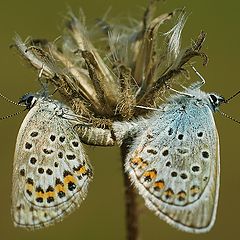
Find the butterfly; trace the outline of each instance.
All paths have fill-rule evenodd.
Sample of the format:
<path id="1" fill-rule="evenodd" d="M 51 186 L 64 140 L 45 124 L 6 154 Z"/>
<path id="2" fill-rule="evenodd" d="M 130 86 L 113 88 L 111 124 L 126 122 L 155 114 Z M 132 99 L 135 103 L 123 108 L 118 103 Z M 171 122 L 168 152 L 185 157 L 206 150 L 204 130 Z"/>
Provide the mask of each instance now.
<path id="1" fill-rule="evenodd" d="M 130 138 L 129 151 L 125 160 L 125 169 L 129 176 L 132 183 L 137 189 L 140 195 L 144 198 L 146 206 L 162 219 L 173 226 L 181 230 L 193 233 L 200 233 L 209 231 L 213 226 L 215 221 L 218 203 L 220 176 L 220 166 L 219 139 L 217 130 L 213 116 L 214 112 L 218 111 L 219 106 L 226 101 L 223 97 L 213 93 L 206 93 L 200 90 L 203 83 L 198 83 L 191 86 L 184 92 L 178 92 L 172 96 L 154 112 L 151 116 L 124 123 L 117 122 L 112 125 L 117 139 Z"/>
<path id="2" fill-rule="evenodd" d="M 84 150 L 78 135 L 73 128 L 74 126 L 75 115 L 69 107 L 43 94 L 26 94 L 20 99 L 19 103 L 25 105 L 29 111 L 22 123 L 18 133 L 15 150 L 13 169 L 12 208 L 12 213 L 14 224 L 19 227 L 34 229 L 46 227 L 59 221 L 76 209 L 85 198 L 87 193 L 89 183 L 92 178 L 92 169 Z"/>

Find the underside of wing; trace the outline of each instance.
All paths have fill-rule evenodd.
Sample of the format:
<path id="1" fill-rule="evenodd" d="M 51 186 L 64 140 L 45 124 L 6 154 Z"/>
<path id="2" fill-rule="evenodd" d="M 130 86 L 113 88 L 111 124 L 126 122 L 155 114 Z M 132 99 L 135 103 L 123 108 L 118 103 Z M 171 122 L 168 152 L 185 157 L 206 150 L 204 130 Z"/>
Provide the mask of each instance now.
<path id="1" fill-rule="evenodd" d="M 180 114 L 176 111 L 174 118 L 170 118 L 168 114 L 159 115 L 159 119 L 153 119 L 147 128 L 143 130 L 136 139 L 128 155 L 125 166 L 128 173 L 133 184 L 139 191 L 145 200 L 146 206 L 152 210 L 160 217 L 172 225 L 184 231 L 196 233 L 205 232 L 209 231 L 213 225 L 215 220 L 218 197 L 219 183 L 219 141 L 214 121 L 212 114 L 208 108 L 203 108 L 198 115 L 194 113 L 194 109 L 189 113 L 184 113 Z"/>
<path id="2" fill-rule="evenodd" d="M 13 180 L 12 205 L 12 212 L 15 225 L 31 229 L 46 227 L 62 219 L 73 211 L 86 197 L 88 185 L 92 177 L 92 170 L 78 136 L 73 129 L 72 125 L 69 121 L 54 113 L 51 107 L 51 103 L 46 102 L 46 106 L 34 106 L 27 115 L 22 124 L 18 135 L 14 159 Z"/>

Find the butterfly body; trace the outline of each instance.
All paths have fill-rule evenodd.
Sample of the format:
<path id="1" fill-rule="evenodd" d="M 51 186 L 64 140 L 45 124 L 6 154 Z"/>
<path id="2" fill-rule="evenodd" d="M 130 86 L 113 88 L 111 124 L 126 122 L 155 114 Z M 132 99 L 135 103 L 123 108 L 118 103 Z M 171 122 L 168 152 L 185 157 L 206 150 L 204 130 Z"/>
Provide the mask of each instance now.
<path id="1" fill-rule="evenodd" d="M 74 113 L 65 105 L 57 101 L 44 96 L 34 95 L 26 96 L 20 100 L 30 109 L 21 126 L 18 134 L 15 151 L 13 171 L 12 212 L 14 222 L 16 226 L 32 229 L 40 228 L 48 226 L 60 220 L 66 215 L 72 212 L 81 202 L 86 197 L 88 185 L 91 179 L 92 173 L 91 167 L 85 154 L 83 147 L 77 134 L 73 128 L 72 116 Z"/>
<path id="2" fill-rule="evenodd" d="M 209 231 L 213 225 L 215 220 L 218 199 L 220 166 L 219 145 L 218 135 L 213 117 L 213 113 L 224 100 L 222 97 L 215 94 L 208 94 L 202 91 L 198 88 L 189 88 L 186 93 L 177 95 L 172 97 L 148 118 L 142 119 L 131 124 L 128 123 L 124 124 L 130 126 L 129 131 L 134 133 L 125 164 L 125 168 L 133 184 L 144 198 L 146 205 L 160 217 L 172 225 L 184 231 L 197 233 Z M 126 130 L 126 126 L 121 126 L 121 123 L 117 123 L 113 126 L 117 135 L 122 135 L 121 128 Z"/>

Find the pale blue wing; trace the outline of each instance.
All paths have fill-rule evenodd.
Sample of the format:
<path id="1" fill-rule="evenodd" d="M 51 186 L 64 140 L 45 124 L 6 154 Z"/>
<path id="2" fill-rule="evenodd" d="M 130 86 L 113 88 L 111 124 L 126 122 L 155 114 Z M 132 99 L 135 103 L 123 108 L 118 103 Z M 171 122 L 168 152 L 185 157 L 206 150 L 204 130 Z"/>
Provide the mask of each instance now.
<path id="1" fill-rule="evenodd" d="M 150 209 L 154 210 L 156 214 L 174 226 L 186 231 L 193 232 L 206 232 L 211 228 L 215 220 L 216 210 L 218 197 L 219 179 L 219 144 L 217 132 L 211 109 L 204 102 L 195 100 L 190 101 L 187 97 L 183 96 L 182 104 L 173 102 L 165 105 L 161 108 L 149 119 L 145 121 L 145 125 L 139 126 L 139 133 L 132 146 L 126 160 L 126 171 L 129 173 L 131 180 L 145 200 L 147 205 Z"/>

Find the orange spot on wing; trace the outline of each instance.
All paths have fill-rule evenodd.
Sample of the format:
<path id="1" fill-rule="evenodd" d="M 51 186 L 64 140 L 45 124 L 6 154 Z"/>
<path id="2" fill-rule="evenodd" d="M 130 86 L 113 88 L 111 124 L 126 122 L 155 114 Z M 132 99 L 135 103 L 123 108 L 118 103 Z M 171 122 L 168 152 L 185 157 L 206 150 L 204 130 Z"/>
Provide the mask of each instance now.
<path id="1" fill-rule="evenodd" d="M 186 197 L 186 192 L 182 191 L 177 194 L 177 195 L 179 199 L 185 199 Z"/>
<path id="2" fill-rule="evenodd" d="M 174 193 L 172 189 L 168 189 L 164 192 L 167 197 L 171 197 L 175 194 Z"/>
<path id="3" fill-rule="evenodd" d="M 198 186 L 193 186 L 192 188 L 191 186 L 190 192 L 192 196 L 194 196 L 200 192 L 200 187 Z"/>
<path id="4" fill-rule="evenodd" d="M 51 192 L 46 192 L 44 197 L 46 198 L 51 197 L 55 197 L 55 192 L 53 192 L 49 191 Z"/>
<path id="5" fill-rule="evenodd" d="M 162 180 L 155 182 L 154 187 L 158 189 L 163 189 L 165 186 L 165 184 L 163 180 Z"/>
<path id="6" fill-rule="evenodd" d="M 147 178 L 154 179 L 156 177 L 157 173 L 155 169 L 153 170 L 151 170 L 144 173 L 144 177 L 149 177 Z"/>
<path id="7" fill-rule="evenodd" d="M 76 183 L 76 181 L 75 177 L 72 176 L 72 175 L 68 175 L 64 177 L 64 183 L 67 184 L 70 182 Z"/>
<path id="8" fill-rule="evenodd" d="M 142 161 L 144 160 L 140 157 L 138 156 L 136 157 L 131 159 L 131 163 L 135 165 L 136 166 L 138 166 L 143 169 L 144 168 L 148 166 L 147 162 L 146 161 Z"/>
<path id="9" fill-rule="evenodd" d="M 82 166 L 77 172 L 77 174 L 85 174 L 86 172 L 87 171 L 85 166 Z"/>
<path id="10" fill-rule="evenodd" d="M 45 196 L 45 194 L 41 192 L 36 192 L 36 197 L 39 198 L 44 198 Z"/>
<path id="11" fill-rule="evenodd" d="M 55 190 L 58 192 L 63 191 L 61 192 L 65 192 L 65 188 L 63 184 L 58 184 L 55 186 Z"/>
<path id="12" fill-rule="evenodd" d="M 141 169 L 142 169 L 148 166 L 148 163 L 145 161 L 143 161 L 140 165 Z"/>
<path id="13" fill-rule="evenodd" d="M 135 165 L 138 165 L 142 163 L 142 161 L 143 161 L 141 157 L 138 156 L 134 158 L 130 161 Z"/>

